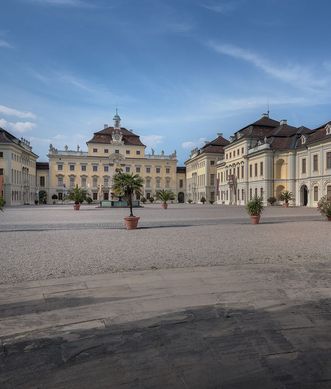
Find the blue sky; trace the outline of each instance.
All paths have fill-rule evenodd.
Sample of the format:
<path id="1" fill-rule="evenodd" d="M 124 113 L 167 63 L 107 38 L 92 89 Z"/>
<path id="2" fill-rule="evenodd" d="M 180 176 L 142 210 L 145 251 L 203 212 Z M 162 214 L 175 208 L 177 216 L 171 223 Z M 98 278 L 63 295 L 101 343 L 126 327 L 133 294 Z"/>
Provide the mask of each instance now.
<path id="1" fill-rule="evenodd" d="M 291 125 L 304 125 L 313 128 L 331 119 L 331 30 L 330 26 L 331 2 L 326 0 L 73 0 L 0 0 L 0 125 L 16 135 L 31 140 L 35 152 L 45 161 L 49 143 L 62 149 L 65 144 L 74 149 L 78 144 L 85 149 L 85 142 L 106 123 L 111 123 L 117 105 L 124 125 L 140 135 L 149 148 L 170 153 L 176 149 L 180 163 L 184 162 L 192 148 L 216 137 L 218 131 L 228 136 L 238 129 L 260 117 L 270 103 L 270 116 L 276 119 L 287 119 Z"/>

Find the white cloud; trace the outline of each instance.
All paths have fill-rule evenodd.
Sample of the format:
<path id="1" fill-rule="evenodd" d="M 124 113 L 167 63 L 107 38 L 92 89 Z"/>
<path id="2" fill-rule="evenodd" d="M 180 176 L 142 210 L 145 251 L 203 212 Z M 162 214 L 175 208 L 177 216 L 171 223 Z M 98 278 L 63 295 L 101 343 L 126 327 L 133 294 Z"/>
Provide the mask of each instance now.
<path id="1" fill-rule="evenodd" d="M 43 5 L 59 6 L 76 7 L 83 7 L 92 8 L 95 6 L 94 5 L 89 3 L 82 0 L 27 0 L 28 2 Z"/>
<path id="2" fill-rule="evenodd" d="M 214 42 L 209 42 L 208 46 L 218 53 L 248 62 L 271 76 L 299 88 L 312 90 L 316 90 L 327 87 L 330 82 L 330 79 L 325 79 L 319 78 L 312 73 L 311 70 L 301 65 L 295 64 L 290 64 L 285 67 L 278 66 L 260 55 L 249 50 L 244 49 L 237 46 L 225 44 L 218 44 Z"/>
<path id="3" fill-rule="evenodd" d="M 30 112 L 20 111 L 6 106 L 0 105 L 0 114 L 6 115 L 8 116 L 12 116 L 20 118 L 36 119 L 36 115 Z"/>
<path id="4" fill-rule="evenodd" d="M 198 148 L 202 147 L 207 140 L 206 138 L 199 138 L 198 140 L 186 141 L 181 144 L 182 148 L 187 150 L 191 150 L 197 147 Z"/>
<path id="5" fill-rule="evenodd" d="M 214 12 L 222 14 L 228 14 L 228 13 L 233 11 L 239 6 L 240 2 L 238 1 L 224 1 L 220 0 L 216 2 L 215 1 L 211 2 L 206 2 L 199 5 L 202 6 L 202 7 Z"/>
<path id="6" fill-rule="evenodd" d="M 10 122 L 2 118 L 0 120 L 0 127 L 2 127 L 8 130 L 10 130 L 21 133 L 24 133 L 30 130 L 35 127 L 36 124 L 32 122 L 27 121 L 25 122 Z"/>
<path id="7" fill-rule="evenodd" d="M 149 135 L 141 136 L 141 138 L 142 142 L 148 147 L 153 148 L 160 144 L 162 144 L 164 139 L 164 136 L 159 135 L 155 135 L 151 134 L 153 135 Z"/>
<path id="8" fill-rule="evenodd" d="M 13 48 L 13 46 L 8 42 L 2 39 L 0 39 L 0 49 L 1 47 L 4 48 Z"/>

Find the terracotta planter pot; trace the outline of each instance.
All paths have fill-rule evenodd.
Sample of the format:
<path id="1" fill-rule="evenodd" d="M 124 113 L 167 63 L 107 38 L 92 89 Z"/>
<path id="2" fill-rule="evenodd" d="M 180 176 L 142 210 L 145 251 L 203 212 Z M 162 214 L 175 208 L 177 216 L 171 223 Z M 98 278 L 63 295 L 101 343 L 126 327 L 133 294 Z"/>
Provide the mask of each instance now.
<path id="1" fill-rule="evenodd" d="M 260 215 L 251 215 L 251 223 L 254 224 L 259 224 L 260 220 Z"/>
<path id="2" fill-rule="evenodd" d="M 163 209 L 167 209 L 168 208 L 168 204 L 167 203 L 163 203 L 161 204 Z"/>
<path id="3" fill-rule="evenodd" d="M 74 210 L 78 210 L 76 211 L 80 210 L 80 204 L 74 204 Z"/>
<path id="4" fill-rule="evenodd" d="M 136 229 L 139 221 L 140 217 L 132 216 L 131 216 L 124 218 L 125 224 L 125 225 L 128 231 L 129 230 Z"/>
<path id="5" fill-rule="evenodd" d="M 289 207 L 289 203 L 284 203 L 284 207 L 288 208 Z"/>

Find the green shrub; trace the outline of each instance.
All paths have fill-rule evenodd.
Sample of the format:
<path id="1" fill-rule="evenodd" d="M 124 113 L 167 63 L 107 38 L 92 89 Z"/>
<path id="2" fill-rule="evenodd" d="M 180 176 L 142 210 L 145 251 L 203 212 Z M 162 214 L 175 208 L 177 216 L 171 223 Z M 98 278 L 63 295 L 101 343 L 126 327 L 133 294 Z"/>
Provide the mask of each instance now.
<path id="1" fill-rule="evenodd" d="M 278 200 L 274 197 L 272 196 L 268 198 L 267 201 L 270 205 L 274 205 L 276 202 Z"/>
<path id="2" fill-rule="evenodd" d="M 249 201 L 246 205 L 246 209 L 248 213 L 252 216 L 257 216 L 261 214 L 263 210 L 264 206 L 263 205 L 263 198 L 261 197 L 254 197 L 253 199 Z"/>
<path id="3" fill-rule="evenodd" d="M 331 200 L 326 197 L 328 196 L 324 196 L 319 200 L 318 205 L 318 209 L 322 215 L 324 215 L 328 217 L 331 217 Z"/>

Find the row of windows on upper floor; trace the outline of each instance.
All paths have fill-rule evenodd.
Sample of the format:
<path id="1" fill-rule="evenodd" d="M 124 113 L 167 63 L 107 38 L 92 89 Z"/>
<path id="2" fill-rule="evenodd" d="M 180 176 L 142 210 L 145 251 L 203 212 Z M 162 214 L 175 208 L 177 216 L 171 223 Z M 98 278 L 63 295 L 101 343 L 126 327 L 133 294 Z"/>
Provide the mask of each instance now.
<path id="1" fill-rule="evenodd" d="M 101 180 L 100 181 L 98 177 L 92 177 L 91 183 L 93 188 L 97 188 L 99 184 Z M 76 183 L 77 183 L 76 178 L 77 177 L 71 176 L 69 178 L 69 187 L 71 188 L 75 187 Z M 83 188 L 88 186 L 88 181 L 87 177 L 81 177 L 80 180 L 80 184 Z M 65 181 L 63 176 L 59 176 L 58 179 L 57 186 L 60 187 L 64 187 L 65 185 Z M 103 177 L 102 184 L 105 187 L 109 187 L 111 182 L 109 177 Z M 158 178 L 155 179 L 155 185 L 158 189 L 161 185 L 162 179 L 158 177 Z M 145 180 L 145 187 L 151 187 L 152 179 L 149 178 Z M 171 179 L 172 178 L 166 178 L 165 181 L 165 187 L 168 188 L 170 187 Z M 181 180 L 182 182 L 182 186 L 179 187 L 183 186 L 183 180 Z"/>
<path id="2" fill-rule="evenodd" d="M 218 173 L 218 178 L 221 182 L 228 181 L 229 177 L 230 176 L 234 175 L 238 179 L 244 179 L 245 177 L 244 165 L 243 165 L 228 169 L 224 172 Z M 260 161 L 260 164 L 256 163 L 254 165 L 252 164 L 249 165 L 249 177 L 252 178 L 253 176 L 253 168 L 254 170 L 254 177 L 263 176 L 264 174 L 264 163 Z"/>
<path id="3" fill-rule="evenodd" d="M 15 153 L 11 153 L 11 160 L 22 163 L 28 166 L 35 166 L 35 161 L 34 161 L 27 157 L 19 155 Z M 0 158 L 4 158 L 4 152 L 2 151 L 0 151 Z"/>
<path id="4" fill-rule="evenodd" d="M 233 158 L 238 157 L 241 155 L 244 155 L 245 149 L 243 146 L 241 149 L 239 148 L 236 150 L 234 150 L 225 154 L 225 159 L 231 159 L 233 155 Z M 240 153 L 241 151 L 241 154 Z"/>
<path id="5" fill-rule="evenodd" d="M 98 172 L 99 170 L 99 165 L 93 163 L 92 167 L 92 171 L 94 172 Z M 123 169 L 128 173 L 133 172 L 133 166 L 131 170 L 131 166 L 127 166 Z M 69 164 L 69 171 L 75 171 L 76 166 L 74 165 L 76 164 Z M 108 172 L 110 171 L 109 167 L 111 166 L 107 165 L 103 165 L 103 170 L 104 172 Z M 87 170 L 87 165 L 80 165 L 81 171 L 86 172 Z M 141 173 L 142 171 L 141 167 L 136 166 L 135 169 L 135 173 Z M 63 164 L 58 164 L 57 166 L 57 170 L 59 171 L 63 171 Z M 161 167 L 156 167 L 155 169 L 155 173 L 160 174 L 161 172 Z M 165 171 L 166 174 L 170 174 L 171 170 L 171 168 L 166 166 Z M 147 173 L 151 173 L 151 167 L 145 167 L 145 172 Z"/>
<path id="6" fill-rule="evenodd" d="M 107 148 L 103 149 L 104 154 L 109 154 L 109 150 L 110 149 Z M 99 148 L 93 148 L 92 151 L 94 153 L 98 153 Z M 131 155 L 131 150 L 128 150 L 128 148 L 125 152 L 126 155 Z M 141 150 L 136 150 L 136 155 L 141 155 Z M 120 151 L 119 149 L 115 149 L 114 151 L 117 155 L 118 153 L 119 155 Z"/>
<path id="7" fill-rule="evenodd" d="M 189 171 L 194 170 L 205 167 L 206 165 L 205 161 L 201 161 L 203 162 L 197 162 L 192 164 L 188 164 L 187 166 L 187 170 Z M 209 161 L 210 166 L 214 166 L 216 161 L 214 160 L 210 160 L 212 161 Z"/>
<path id="8" fill-rule="evenodd" d="M 312 166 L 313 172 L 317 172 L 319 169 L 319 156 L 318 154 L 314 154 L 312 160 Z M 302 158 L 301 161 L 301 172 L 302 174 L 306 174 L 307 172 L 307 160 L 306 158 Z M 326 155 L 326 169 L 331 169 L 331 152 L 327 152 Z"/>

